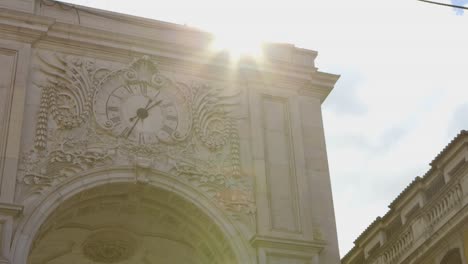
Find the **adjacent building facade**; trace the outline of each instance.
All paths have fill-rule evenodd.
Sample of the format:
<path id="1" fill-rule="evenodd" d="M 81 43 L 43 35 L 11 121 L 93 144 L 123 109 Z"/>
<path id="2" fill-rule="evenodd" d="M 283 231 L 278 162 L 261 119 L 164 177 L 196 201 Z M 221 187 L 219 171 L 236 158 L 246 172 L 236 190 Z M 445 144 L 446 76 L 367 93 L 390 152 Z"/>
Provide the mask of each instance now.
<path id="1" fill-rule="evenodd" d="M 0 263 L 20 264 L 107 263 L 200 263 L 336 264 L 340 263 L 320 106 L 338 79 L 336 75 L 320 72 L 313 62 L 318 53 L 285 44 L 269 44 L 264 47 L 262 60 L 244 58 L 234 65 L 227 54 L 209 50 L 213 36 L 206 33 L 178 25 L 44 0 L 0 0 Z"/>
<path id="2" fill-rule="evenodd" d="M 342 259 L 342 264 L 397 264 L 401 263 L 428 264 L 468 264 L 468 131 L 462 131 L 453 141 L 449 143 L 431 163 L 431 168 L 423 177 L 418 177 L 390 204 L 388 213 L 384 217 L 379 217 L 356 239 L 354 248 Z"/>

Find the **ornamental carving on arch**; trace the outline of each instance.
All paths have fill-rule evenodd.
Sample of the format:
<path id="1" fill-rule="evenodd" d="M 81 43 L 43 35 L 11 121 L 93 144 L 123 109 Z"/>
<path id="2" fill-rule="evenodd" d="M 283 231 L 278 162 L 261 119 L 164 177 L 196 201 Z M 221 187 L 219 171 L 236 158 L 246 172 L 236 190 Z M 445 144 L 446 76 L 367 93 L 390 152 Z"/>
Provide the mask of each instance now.
<path id="1" fill-rule="evenodd" d="M 137 59 L 125 66 L 117 66 L 97 60 L 62 54 L 41 52 L 37 54 L 33 85 L 41 90 L 41 95 L 36 127 L 34 145 L 24 153 L 20 166 L 21 172 L 18 180 L 21 184 L 20 195 L 24 199 L 35 194 L 40 195 L 52 190 L 54 186 L 87 170 L 116 166 L 133 166 L 160 171 L 192 185 L 211 198 L 223 209 L 233 217 L 252 220 L 255 211 L 251 180 L 243 174 L 240 165 L 239 136 L 237 126 L 240 91 L 200 82 L 174 80 L 161 72 L 154 60 L 146 56 Z M 151 175 L 146 180 L 151 181 Z"/>

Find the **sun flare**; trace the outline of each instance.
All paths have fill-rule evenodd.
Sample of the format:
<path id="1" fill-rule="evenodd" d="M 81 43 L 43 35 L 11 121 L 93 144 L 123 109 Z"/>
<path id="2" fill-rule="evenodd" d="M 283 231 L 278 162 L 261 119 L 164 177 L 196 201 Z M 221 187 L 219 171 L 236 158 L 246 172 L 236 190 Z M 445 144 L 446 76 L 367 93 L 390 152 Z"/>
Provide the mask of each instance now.
<path id="1" fill-rule="evenodd" d="M 264 42 L 259 38 L 252 35 L 244 34 L 231 34 L 225 33 L 216 34 L 214 40 L 212 44 L 212 49 L 216 51 L 228 51 L 232 60 L 236 61 L 245 56 L 251 57 L 255 59 L 260 59 L 262 55 L 262 46 Z"/>

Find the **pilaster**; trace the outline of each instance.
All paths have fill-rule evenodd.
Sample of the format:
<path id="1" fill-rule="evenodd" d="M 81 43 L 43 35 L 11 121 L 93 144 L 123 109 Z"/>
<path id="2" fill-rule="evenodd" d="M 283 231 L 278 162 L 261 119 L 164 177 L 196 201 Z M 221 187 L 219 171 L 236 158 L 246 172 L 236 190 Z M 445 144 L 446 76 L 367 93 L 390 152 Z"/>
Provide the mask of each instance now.
<path id="1" fill-rule="evenodd" d="M 0 263 L 9 263 L 10 255 L 10 249 L 15 218 L 22 212 L 22 206 L 14 204 L 14 198 L 16 186 L 16 178 L 17 174 L 21 148 L 21 137 L 23 128 L 26 88 L 28 84 L 29 73 L 30 69 L 29 64 L 31 49 L 31 44 L 37 36 L 39 37 L 37 24 L 33 21 L 25 22 L 18 19 L 17 15 L 22 15 L 29 16 L 24 13 L 8 10 L 0 10 L 0 26 L 3 30 L 0 34 L 0 63 L 1 67 L 0 76 Z M 0 1 L 0 7 L 6 6 L 15 10 L 25 9 L 29 1 Z M 26 34 L 28 31 L 32 34 Z"/>
<path id="2" fill-rule="evenodd" d="M 256 182 L 257 224 L 257 235 L 252 241 L 258 252 L 258 263 L 339 263 L 336 230 L 327 161 L 323 128 L 321 116 L 321 102 L 324 98 L 324 93 L 314 93 L 332 89 L 324 85 L 318 90 L 314 88 L 300 89 L 290 89 L 267 81 L 264 84 L 247 88 L 251 91 L 250 102 L 253 151 Z"/>
<path id="3" fill-rule="evenodd" d="M 0 264 L 13 264 L 9 261 L 10 259 L 10 247 L 13 234 L 13 229 L 14 219 L 19 216 L 23 209 L 22 206 L 12 204 L 0 203 Z"/>

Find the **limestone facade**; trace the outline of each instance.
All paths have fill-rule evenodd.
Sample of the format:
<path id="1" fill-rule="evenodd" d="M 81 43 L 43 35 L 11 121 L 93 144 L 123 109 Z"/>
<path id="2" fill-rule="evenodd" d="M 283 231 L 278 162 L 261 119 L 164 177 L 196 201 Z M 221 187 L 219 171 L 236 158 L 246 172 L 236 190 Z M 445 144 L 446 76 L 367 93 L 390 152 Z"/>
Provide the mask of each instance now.
<path id="1" fill-rule="evenodd" d="M 321 113 L 321 104 L 333 87 L 339 76 L 318 71 L 314 63 L 317 53 L 285 44 L 266 44 L 262 61 L 245 58 L 234 65 L 226 54 L 209 50 L 212 35 L 183 26 L 45 0 L 0 0 L 0 226 L 0 263 L 20 264 L 107 263 L 248 263 L 335 264 L 340 263 Z"/>
<path id="2" fill-rule="evenodd" d="M 459 135 L 443 149 L 439 155 L 431 162 L 431 168 L 424 176 L 416 178 L 389 206 L 390 210 L 383 217 L 379 217 L 356 239 L 354 248 L 343 257 L 342 264 L 390 264 L 409 263 L 440 264 L 468 264 L 468 131 L 461 131 Z"/>

